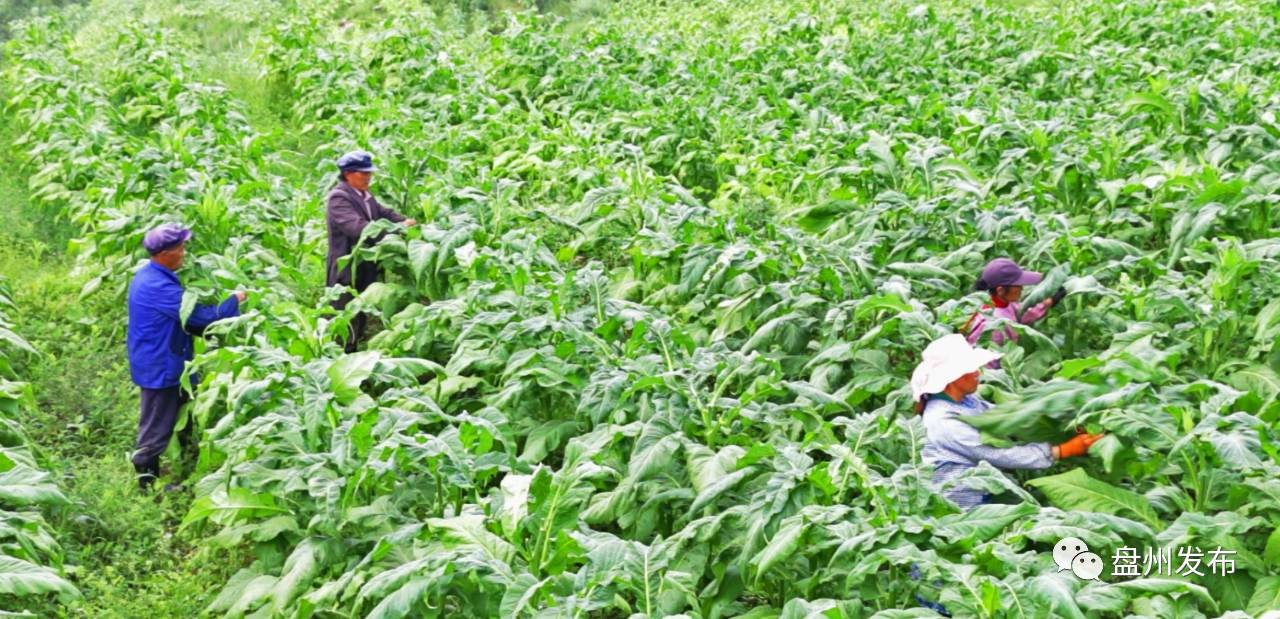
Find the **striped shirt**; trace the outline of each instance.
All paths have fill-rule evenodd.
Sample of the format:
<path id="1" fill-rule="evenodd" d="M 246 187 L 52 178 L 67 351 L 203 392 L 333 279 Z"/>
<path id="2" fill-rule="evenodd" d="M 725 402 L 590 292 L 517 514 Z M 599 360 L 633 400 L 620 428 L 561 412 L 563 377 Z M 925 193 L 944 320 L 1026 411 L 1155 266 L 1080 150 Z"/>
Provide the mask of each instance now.
<path id="1" fill-rule="evenodd" d="M 369 203 L 372 198 L 371 193 L 367 191 L 358 189 L 356 190 L 363 200 L 363 205 L 365 213 L 371 222 L 374 219 L 372 209 L 370 203 Z"/>
<path id="2" fill-rule="evenodd" d="M 923 411 L 923 420 L 926 436 L 922 452 L 923 462 L 934 466 L 933 483 L 943 496 L 967 510 L 989 499 L 983 491 L 960 484 L 953 485 L 950 489 L 942 490 L 942 485 L 947 481 L 976 466 L 979 461 L 986 461 L 997 468 L 1008 469 L 1045 469 L 1053 464 L 1050 445 L 1046 443 L 1032 443 L 1006 448 L 997 448 L 982 444 L 979 431 L 958 417 L 978 414 L 991 408 L 991 404 L 972 394 L 965 397 L 957 404 L 941 393 L 930 398 Z"/>

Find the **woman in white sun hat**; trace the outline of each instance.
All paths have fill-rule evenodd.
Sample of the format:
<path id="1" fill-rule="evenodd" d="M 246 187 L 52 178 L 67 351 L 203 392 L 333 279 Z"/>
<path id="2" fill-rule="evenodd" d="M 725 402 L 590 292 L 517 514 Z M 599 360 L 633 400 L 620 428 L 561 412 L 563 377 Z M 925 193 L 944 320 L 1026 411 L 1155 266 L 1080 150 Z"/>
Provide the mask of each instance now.
<path id="1" fill-rule="evenodd" d="M 951 334 L 933 341 L 923 352 L 922 360 L 913 372 L 911 385 L 916 411 L 922 413 L 926 436 L 921 459 L 934 467 L 933 483 L 940 488 L 945 482 L 984 461 L 1003 469 L 1045 469 L 1059 459 L 1084 455 L 1092 444 L 1104 435 L 1082 433 L 1061 444 L 1032 443 L 1005 448 L 996 448 L 982 444 L 978 430 L 959 418 L 986 412 L 992 405 L 976 395 L 981 368 L 1000 358 L 1002 354 L 970 346 L 963 335 Z M 982 491 L 958 484 L 943 491 L 943 495 L 965 510 L 989 501 L 990 496 Z"/>

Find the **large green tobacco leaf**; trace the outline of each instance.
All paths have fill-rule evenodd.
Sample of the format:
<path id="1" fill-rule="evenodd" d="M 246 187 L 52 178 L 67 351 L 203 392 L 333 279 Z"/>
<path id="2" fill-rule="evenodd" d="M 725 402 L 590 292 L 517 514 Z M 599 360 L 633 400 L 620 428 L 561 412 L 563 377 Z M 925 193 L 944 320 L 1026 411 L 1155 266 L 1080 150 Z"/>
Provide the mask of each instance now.
<path id="1" fill-rule="evenodd" d="M 932 619 L 940 616 L 936 611 L 925 608 L 911 608 L 909 609 L 893 609 L 883 610 L 871 615 L 871 619 L 914 619 L 927 618 Z"/>
<path id="2" fill-rule="evenodd" d="M 430 556 L 395 565 L 379 572 L 360 587 L 355 603 L 356 607 L 360 608 L 373 601 L 379 601 L 369 612 L 367 616 L 394 618 L 409 616 L 419 605 L 423 596 L 449 568 L 444 557 L 434 561 Z"/>
<path id="3" fill-rule="evenodd" d="M 1054 268 L 1044 275 L 1043 280 L 1022 297 L 1021 304 L 1022 312 L 1024 313 L 1051 296 L 1061 287 L 1066 284 L 1069 276 L 1069 265 L 1061 265 Z M 1079 284 L 1074 284 L 1071 291 L 1076 294 L 1080 294 Z"/>
<path id="4" fill-rule="evenodd" d="M 1083 417 L 1091 418 L 1104 411 L 1120 410 L 1141 396 L 1148 386 L 1142 382 L 1113 389 L 1070 381 L 1055 380 L 1028 388 L 1021 397 L 1004 402 L 981 414 L 961 417 L 966 422 L 982 430 L 986 436 L 997 439 L 1059 442 L 1075 434 L 1073 422 Z"/>
<path id="5" fill-rule="evenodd" d="M 961 486 L 982 490 L 994 495 L 1006 492 L 1012 493 L 1024 501 L 1031 504 L 1039 504 L 1033 495 L 988 462 L 984 460 L 978 462 L 977 466 L 965 471 L 948 481 L 942 488 Z"/>
<path id="6" fill-rule="evenodd" d="M 1084 619 L 1084 615 L 1081 611 L 1075 598 L 1073 576 L 1062 573 L 1056 573 L 1037 576 L 1028 580 L 1026 584 L 1030 597 L 1039 601 L 1044 605 L 1042 616 L 1069 617 L 1076 619 Z"/>
<path id="7" fill-rule="evenodd" d="M 1131 592 L 1136 591 L 1151 593 L 1168 593 L 1187 592 L 1201 600 L 1204 605 L 1216 612 L 1218 605 L 1206 588 L 1188 581 L 1169 578 L 1141 578 L 1133 580 L 1114 583 L 1108 586 Z"/>
<path id="8" fill-rule="evenodd" d="M 1090 547 L 1106 547 L 1122 545 L 1122 539 L 1112 531 L 1068 525 L 1047 524 L 1035 526 L 1023 533 L 1027 538 L 1051 545 L 1064 538 L 1073 537 L 1081 539 Z"/>
<path id="9" fill-rule="evenodd" d="M 1091 396 L 1097 392 L 1097 387 L 1070 381 L 1054 381 L 1028 389 L 1017 399 L 1002 403 L 980 414 L 960 418 L 992 437 L 1024 441 L 1059 441 L 1073 434 L 1070 424 Z"/>
<path id="10" fill-rule="evenodd" d="M 498 499 L 495 503 L 494 518 L 499 524 L 503 533 L 509 538 L 514 535 L 520 523 L 528 511 L 529 490 L 533 477 L 528 475 L 507 474 L 500 483 Z"/>
<path id="11" fill-rule="evenodd" d="M 16 333 L 11 329 L 7 327 L 0 326 L 0 342 L 7 347 L 31 354 L 38 354 L 36 350 L 21 336 Z"/>
<path id="12" fill-rule="evenodd" d="M 748 466 L 731 473 L 726 474 L 718 478 L 699 492 L 689 510 L 691 515 L 698 514 L 702 509 L 711 505 L 720 497 L 757 472 L 755 467 Z"/>
<path id="13" fill-rule="evenodd" d="M 1111 473 L 1115 467 L 1117 459 L 1124 449 L 1124 444 L 1118 437 L 1112 434 L 1108 434 L 1094 443 L 1090 448 L 1088 453 L 1091 457 L 1095 457 L 1101 460 L 1105 473 Z"/>
<path id="14" fill-rule="evenodd" d="M 1247 392 L 1258 398 L 1264 408 L 1280 398 L 1280 376 L 1272 367 L 1258 364 L 1250 366 L 1239 370 L 1230 375 L 1227 380 L 1232 386 Z"/>
<path id="15" fill-rule="evenodd" d="M 1136 598 L 1132 600 L 1132 605 L 1135 612 L 1144 617 L 1156 617 L 1172 619 L 1205 619 L 1207 615 L 1200 611 L 1196 597 L 1189 595 L 1184 595 L 1175 599 L 1164 595 Z"/>
<path id="16" fill-rule="evenodd" d="M 250 585 L 259 580 L 259 585 L 255 588 L 261 593 L 263 582 L 273 585 L 275 581 L 274 577 L 267 576 L 265 577 L 250 569 L 240 569 L 228 579 L 217 596 L 205 610 L 210 613 L 219 612 L 226 612 L 239 603 L 249 589 Z"/>
<path id="17" fill-rule="evenodd" d="M 330 387 L 340 403 L 351 403 L 360 393 L 360 384 L 368 378 L 373 371 L 381 356 L 377 351 L 368 351 L 341 356 L 328 367 L 326 372 L 330 380 Z"/>
<path id="18" fill-rule="evenodd" d="M 289 510 L 277 506 L 275 498 L 271 494 L 255 493 L 245 488 L 232 488 L 228 490 L 220 489 L 208 496 L 201 497 L 194 501 L 181 526 L 185 528 L 207 519 L 216 522 L 224 524 L 243 518 L 289 512 Z"/>
<path id="19" fill-rule="evenodd" d="M 207 609 L 211 611 L 223 611 L 229 616 L 243 616 L 260 606 L 269 609 L 264 604 L 271 596 L 276 589 L 276 583 L 280 580 L 270 574 L 260 574 L 248 569 L 242 569 L 227 582 L 227 586 Z"/>
<path id="20" fill-rule="evenodd" d="M 940 599 L 949 612 L 962 615 L 990 616 L 1001 607 L 1001 592 L 991 578 L 982 576 L 976 566 L 960 564 L 952 567 L 949 575 L 961 586 L 954 588 L 948 588 L 942 592 Z M 1021 603 L 1013 600 L 1004 600 L 1005 605 L 1012 601 L 1016 604 Z"/>
<path id="21" fill-rule="evenodd" d="M 1022 520 L 1039 511 L 1036 506 L 1024 503 L 1013 505 L 995 504 L 981 505 L 969 511 L 940 518 L 935 525 L 935 531 L 938 535 L 955 541 L 963 539 L 978 542 L 989 540 L 1011 524 Z"/>
<path id="22" fill-rule="evenodd" d="M 770 541 L 767 546 L 751 559 L 750 564 L 755 568 L 756 578 L 760 578 L 766 574 L 774 567 L 791 556 L 802 543 L 809 524 L 802 519 L 797 518 L 784 525 Z"/>
<path id="23" fill-rule="evenodd" d="M 67 504 L 68 500 L 51 480 L 49 473 L 21 464 L 14 464 L 12 468 L 0 473 L 0 500 L 19 505 L 34 504 Z"/>
<path id="24" fill-rule="evenodd" d="M 278 612 L 282 612 L 301 593 L 316 575 L 319 569 L 317 558 L 317 546 L 322 546 L 324 542 L 308 538 L 299 543 L 286 561 L 280 578 L 277 582 L 273 591 L 271 608 Z"/>
<path id="25" fill-rule="evenodd" d="M 0 593 L 21 596 L 36 594 L 53 593 L 68 597 L 78 597 L 79 593 L 77 589 L 51 569 L 12 557 L 0 555 Z"/>
<path id="26" fill-rule="evenodd" d="M 1269 576 L 1259 579 L 1245 610 L 1253 616 L 1258 616 L 1269 610 L 1280 610 L 1280 576 Z"/>
<path id="27" fill-rule="evenodd" d="M 849 602 L 825 599 L 811 601 L 800 599 L 792 599 L 785 604 L 777 619 L 805 619 L 813 617 L 840 617 L 851 616 L 858 602 Z"/>
<path id="28" fill-rule="evenodd" d="M 542 588 L 548 584 L 551 579 L 544 579 L 540 581 L 529 574 L 519 574 L 513 584 L 508 586 L 502 599 L 500 609 L 503 617 L 521 617 L 525 611 L 532 610 Z"/>
<path id="29" fill-rule="evenodd" d="M 427 519 L 426 523 L 430 528 L 439 532 L 442 538 L 451 543 L 479 549 L 491 560 L 502 562 L 509 562 L 516 551 L 509 543 L 485 528 L 486 517 L 475 514 L 446 518 Z"/>
<path id="30" fill-rule="evenodd" d="M 552 451 L 560 448 L 566 441 L 577 433 L 578 425 L 576 421 L 571 420 L 550 420 L 536 427 L 526 438 L 524 448 L 519 458 L 521 462 L 532 463 L 539 463 Z"/>
<path id="31" fill-rule="evenodd" d="M 1135 493 L 1092 478 L 1081 469 L 1077 468 L 1057 475 L 1029 480 L 1027 484 L 1038 488 L 1045 493 L 1053 504 L 1060 508 L 1093 511 L 1110 514 L 1135 516 L 1144 523 L 1159 528 L 1162 523 L 1146 499 Z"/>
<path id="32" fill-rule="evenodd" d="M 1235 469 L 1254 469 L 1262 466 L 1260 443 L 1257 428 L 1263 424 L 1259 419 L 1243 412 L 1237 412 L 1225 417 L 1215 414 L 1208 414 L 1169 450 L 1170 455 L 1184 456 L 1187 450 L 1193 450 L 1195 444 L 1200 441 L 1208 443 L 1224 464 Z"/>
<path id="33" fill-rule="evenodd" d="M 425 592 L 431 589 L 433 581 L 429 576 L 411 579 L 372 609 L 366 617 L 370 619 L 398 619 L 404 617 L 411 616 Z"/>
<path id="34" fill-rule="evenodd" d="M 848 404 L 842 400 L 806 382 L 798 381 L 791 382 L 789 381 L 783 383 L 787 388 L 803 398 L 821 406 L 831 406 L 840 409 L 849 410 L 850 408 Z"/>

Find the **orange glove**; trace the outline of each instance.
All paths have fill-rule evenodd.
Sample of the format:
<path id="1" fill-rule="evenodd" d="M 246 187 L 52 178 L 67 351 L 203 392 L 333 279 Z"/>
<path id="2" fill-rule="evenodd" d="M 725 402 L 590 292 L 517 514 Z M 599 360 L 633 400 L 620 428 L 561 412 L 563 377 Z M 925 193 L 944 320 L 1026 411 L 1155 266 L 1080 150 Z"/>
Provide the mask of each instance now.
<path id="1" fill-rule="evenodd" d="M 1092 444 L 1104 436 L 1102 433 L 1094 434 L 1081 433 L 1071 439 L 1058 445 L 1059 459 L 1081 456 L 1087 452 Z"/>

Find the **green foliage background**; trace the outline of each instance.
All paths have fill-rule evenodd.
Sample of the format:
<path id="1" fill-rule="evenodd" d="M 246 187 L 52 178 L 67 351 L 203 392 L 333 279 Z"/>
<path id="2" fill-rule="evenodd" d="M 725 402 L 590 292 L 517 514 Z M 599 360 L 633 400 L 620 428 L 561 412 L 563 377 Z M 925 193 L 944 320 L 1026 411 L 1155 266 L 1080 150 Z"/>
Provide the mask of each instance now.
<path id="1" fill-rule="evenodd" d="M 13 607 L 66 615 L 188 614 L 162 592 L 191 591 L 181 602 L 225 617 L 476 616 L 929 617 L 917 594 L 961 616 L 1242 616 L 1280 604 L 1280 497 L 1275 446 L 1280 370 L 1276 216 L 1277 11 L 1271 3 L 1150 3 L 581 2 L 546 5 L 291 2 L 256 4 L 111 1 L 16 25 L 3 64 L 12 168 L 25 176 L 24 217 L 59 223 L 73 239 L 52 258 L 73 270 L 56 314 L 85 313 L 38 327 L 68 359 L 32 367 L 37 389 L 58 387 L 58 370 L 122 347 L 120 302 L 148 226 L 179 218 L 198 230 L 184 282 L 209 297 L 251 287 L 251 312 L 216 329 L 196 364 L 203 381 L 190 418 L 203 436 L 199 461 L 175 468 L 194 496 L 163 498 L 158 510 L 93 490 L 125 482 L 131 399 L 126 390 L 100 392 L 116 458 L 59 452 L 49 466 L 100 472 L 103 482 L 63 479 L 82 517 L 129 505 L 118 547 L 70 513 L 53 513 L 84 598 L 16 597 Z M 983 377 L 998 410 L 976 423 L 992 443 L 1062 437 L 1079 425 L 1111 434 L 1088 459 L 1012 479 L 982 466 L 971 477 L 1002 500 L 962 514 L 931 492 L 905 380 L 925 343 L 960 326 L 981 300 L 969 287 L 984 261 L 1005 254 L 1047 272 L 1073 293 Z M 384 202 L 421 221 L 356 257 L 381 263 L 389 275 L 356 303 L 381 323 L 366 352 L 344 356 L 333 342 L 352 315 L 324 310 L 322 201 L 337 153 L 359 146 L 377 152 L 382 170 L 374 189 Z M 1237 552 L 1235 574 L 1084 582 L 1055 571 L 1047 549 L 1071 534 L 1108 559 L 1119 546 L 1228 548 Z M 65 447 L 83 443 L 65 425 L 75 407 L 55 402 L 37 417 Z M 160 566 L 106 578 L 106 548 L 126 566 L 161 545 Z M 49 297 L 21 280 L 18 301 Z M 85 377 L 107 391 L 120 372 Z"/>

